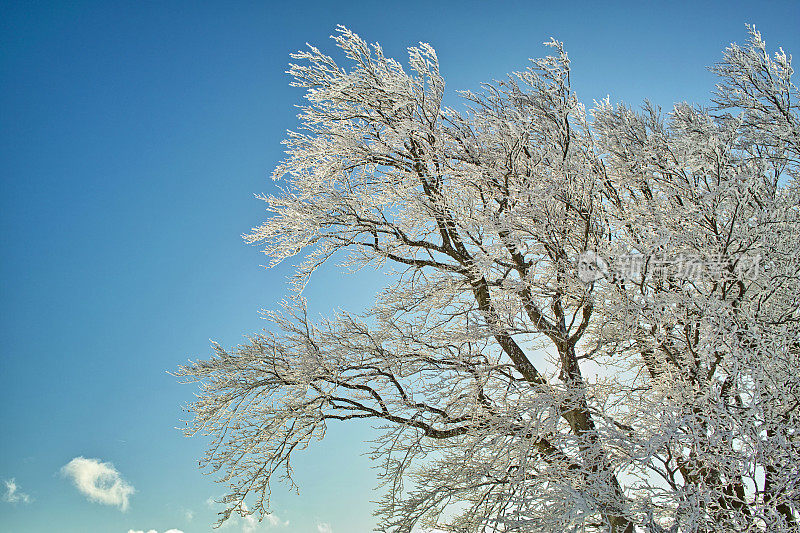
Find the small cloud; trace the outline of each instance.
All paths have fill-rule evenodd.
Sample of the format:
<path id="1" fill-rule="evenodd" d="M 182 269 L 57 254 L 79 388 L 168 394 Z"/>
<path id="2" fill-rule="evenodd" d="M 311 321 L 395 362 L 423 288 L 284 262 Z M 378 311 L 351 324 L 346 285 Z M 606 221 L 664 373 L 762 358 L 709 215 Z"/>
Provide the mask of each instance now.
<path id="1" fill-rule="evenodd" d="M 273 513 L 269 513 L 264 516 L 264 521 L 268 522 L 269 526 L 274 526 L 285 527 L 289 525 L 289 520 L 284 521 L 280 520 L 278 516 Z"/>
<path id="2" fill-rule="evenodd" d="M 10 480 L 4 480 L 6 490 L 3 496 L 3 501 L 14 504 L 22 502 L 21 503 L 27 504 L 32 502 L 33 500 L 29 495 L 21 491 L 16 483 L 15 478 L 11 478 Z"/>
<path id="3" fill-rule="evenodd" d="M 259 530 L 259 523 L 255 516 L 251 514 L 244 517 L 243 516 L 242 533 L 253 533 Z M 265 527 L 273 527 L 271 526 L 283 527 L 288 526 L 289 521 L 281 521 L 275 513 L 271 513 L 264 515 L 263 520 Z M 247 508 L 246 504 L 242 503 L 242 509 L 247 513 Z"/>
<path id="4" fill-rule="evenodd" d="M 317 528 L 318 533 L 332 533 L 332 529 L 330 525 L 330 524 L 323 522 L 318 522 L 316 526 Z"/>
<path id="5" fill-rule="evenodd" d="M 188 521 L 192 521 L 192 520 L 194 516 L 194 511 L 190 509 L 184 509 L 183 511 L 185 520 Z"/>
<path id="6" fill-rule="evenodd" d="M 256 519 L 252 514 L 243 518 L 242 533 L 254 533 L 258 525 Z"/>
<path id="7" fill-rule="evenodd" d="M 273 527 L 285 527 L 291 523 L 287 520 L 282 520 L 274 513 L 265 514 L 260 524 L 255 514 L 252 514 L 241 517 L 237 512 L 231 514 L 229 519 L 222 525 L 222 529 L 241 528 L 241 533 L 252 533 L 261 532 Z M 219 502 L 213 498 L 208 498 L 205 503 L 211 507 L 215 506 Z M 248 506 L 242 501 L 241 509 L 244 513 L 248 513 Z"/>
<path id="8" fill-rule="evenodd" d="M 71 478 L 77 489 L 85 495 L 91 501 L 108 505 L 119 506 L 122 511 L 128 510 L 129 496 L 135 492 L 135 488 L 123 480 L 118 472 L 111 463 L 103 463 L 96 459 L 87 459 L 83 457 L 76 457 L 61 469 L 62 476 Z"/>

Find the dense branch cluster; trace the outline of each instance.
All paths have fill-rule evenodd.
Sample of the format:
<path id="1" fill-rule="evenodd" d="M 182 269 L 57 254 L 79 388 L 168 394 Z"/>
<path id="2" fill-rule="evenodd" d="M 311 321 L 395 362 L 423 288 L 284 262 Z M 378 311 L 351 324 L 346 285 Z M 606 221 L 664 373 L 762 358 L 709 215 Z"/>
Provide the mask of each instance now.
<path id="1" fill-rule="evenodd" d="M 800 225 L 800 117 L 789 55 L 769 53 L 753 27 L 746 46 L 731 45 L 714 70 L 720 77 L 711 110 L 681 103 L 665 115 L 647 103 L 641 111 L 603 101 L 587 112 L 571 90 L 569 58 L 558 41 L 546 43 L 555 53 L 477 93 L 463 92 L 464 110 L 443 107 L 444 84 L 434 50 L 425 44 L 409 49 L 409 70 L 343 27 L 334 38 L 350 64 L 345 68 L 313 46 L 292 56 L 294 85 L 307 90 L 300 131 L 288 134 L 287 155 L 273 176 L 285 184 L 280 195 L 263 197 L 272 215 L 245 238 L 262 246 L 274 263 L 302 256 L 285 309 L 268 315 L 274 327 L 231 350 L 215 345 L 216 356 L 180 368 L 181 377 L 200 386 L 187 433 L 212 436 L 205 464 L 229 483 L 226 512 L 268 511 L 270 480 L 291 481 L 293 453 L 324 437 L 328 421 L 371 420 L 382 430 L 374 449 L 385 495 L 378 505 L 379 531 L 399 533 L 422 527 L 461 532 L 560 531 L 796 531 L 800 509 Z M 364 315 L 343 314 L 312 324 L 300 294 L 310 275 L 331 257 L 343 254 L 347 268 L 372 266 L 392 272 L 391 282 Z M 577 265 L 588 255 L 604 259 L 597 276 L 583 277 Z M 624 259 L 639 265 L 624 276 L 608 271 Z"/>

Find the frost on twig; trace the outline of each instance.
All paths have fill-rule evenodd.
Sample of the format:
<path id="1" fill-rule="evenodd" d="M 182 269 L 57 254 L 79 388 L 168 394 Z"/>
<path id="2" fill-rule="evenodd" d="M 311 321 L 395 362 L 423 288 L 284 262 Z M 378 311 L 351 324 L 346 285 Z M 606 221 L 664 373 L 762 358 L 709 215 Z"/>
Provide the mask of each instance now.
<path id="1" fill-rule="evenodd" d="M 244 238 L 262 247 L 274 264 L 299 255 L 292 296 L 281 311 L 268 314 L 272 328 L 231 349 L 216 345 L 213 358 L 182 366 L 178 375 L 200 387 L 186 432 L 211 439 L 204 465 L 230 487 L 222 522 L 234 511 L 268 512 L 271 481 L 293 484 L 292 465 L 298 451 L 324 438 L 328 425 L 363 418 L 381 429 L 372 449 L 384 496 L 378 504 L 379 531 L 402 533 L 429 526 L 448 531 L 671 531 L 796 531 L 800 504 L 800 371 L 800 223 L 798 94 L 788 53 L 771 54 L 753 27 L 747 45 L 731 45 L 714 71 L 719 75 L 714 111 L 682 103 L 666 113 L 647 103 L 640 111 L 603 100 L 587 111 L 570 87 L 570 62 L 561 42 L 548 42 L 555 54 L 476 92 L 463 92 L 464 110 L 443 107 L 444 84 L 432 46 L 410 47 L 408 69 L 343 27 L 333 39 L 346 57 L 346 67 L 313 46 L 294 55 L 289 72 L 306 95 L 298 129 L 285 140 L 287 158 L 274 170 L 283 192 L 263 198 L 271 216 Z M 335 255 L 351 268 L 372 267 L 394 272 L 391 285 L 377 295 L 374 308 L 359 316 L 343 313 L 321 321 L 309 320 L 301 292 L 312 272 Z M 577 266 L 588 257 L 598 265 L 587 279 Z"/>

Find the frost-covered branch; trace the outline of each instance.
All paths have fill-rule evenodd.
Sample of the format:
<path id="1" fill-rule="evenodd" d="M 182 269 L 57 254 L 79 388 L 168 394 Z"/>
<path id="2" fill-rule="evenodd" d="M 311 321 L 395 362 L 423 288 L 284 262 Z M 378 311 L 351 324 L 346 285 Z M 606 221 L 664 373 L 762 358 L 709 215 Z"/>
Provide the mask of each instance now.
<path id="1" fill-rule="evenodd" d="M 444 84 L 432 46 L 409 47 L 409 70 L 346 28 L 333 37 L 348 62 L 344 67 L 316 47 L 295 54 L 289 72 L 306 95 L 298 130 L 288 134 L 286 156 L 274 173 L 282 192 L 264 197 L 270 217 L 244 238 L 262 247 L 273 265 L 298 256 L 292 296 L 281 313 L 269 313 L 270 327 L 234 350 L 215 345 L 216 356 L 181 367 L 178 375 L 200 387 L 186 432 L 211 438 L 204 464 L 230 486 L 221 522 L 242 508 L 267 513 L 272 481 L 292 482 L 294 453 L 323 438 L 329 424 L 364 419 L 380 426 L 374 452 L 385 496 L 378 507 L 379 531 L 402 533 L 429 526 L 448 531 L 587 531 L 632 532 L 794 531 L 800 514 L 800 219 L 798 94 L 788 53 L 771 54 L 753 27 L 747 45 L 730 45 L 718 66 L 714 110 L 681 103 L 666 113 L 646 102 L 641 111 L 603 101 L 587 112 L 570 87 L 570 61 L 560 42 L 549 40 L 553 54 L 476 92 L 463 92 L 463 109 L 443 108 Z M 392 281 L 363 316 L 341 313 L 329 320 L 309 321 L 301 292 L 314 271 L 335 255 L 350 269 L 372 267 L 392 273 Z"/>

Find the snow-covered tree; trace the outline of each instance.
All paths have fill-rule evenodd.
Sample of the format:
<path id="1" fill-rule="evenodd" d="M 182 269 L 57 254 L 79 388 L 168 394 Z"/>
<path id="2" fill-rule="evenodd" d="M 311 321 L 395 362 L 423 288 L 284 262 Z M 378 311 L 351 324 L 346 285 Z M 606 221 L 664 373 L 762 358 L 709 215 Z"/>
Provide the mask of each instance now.
<path id="1" fill-rule="evenodd" d="M 381 433 L 373 448 L 384 496 L 378 507 L 379 531 L 399 533 L 422 527 L 464 532 L 598 531 L 625 532 L 797 531 L 800 506 L 800 116 L 789 54 L 769 52 L 754 27 L 745 46 L 731 45 L 713 70 L 719 77 L 711 109 L 681 103 L 665 114 L 648 103 L 639 111 L 603 100 L 587 111 L 570 88 L 570 62 L 560 42 L 547 42 L 554 54 L 476 92 L 461 92 L 465 104 L 458 109 L 442 106 L 445 87 L 432 46 L 409 47 L 409 70 L 343 26 L 333 38 L 346 57 L 347 68 L 314 47 L 296 54 L 289 72 L 306 94 L 299 131 L 287 135 L 287 156 L 273 174 L 283 184 L 280 195 L 264 197 L 271 216 L 245 238 L 263 247 L 273 264 L 300 256 L 285 308 L 267 315 L 274 325 L 232 350 L 216 345 L 214 357 L 180 367 L 179 376 L 200 388 L 186 432 L 212 437 L 204 463 L 230 486 L 222 522 L 234 511 L 268 512 L 270 481 L 291 481 L 295 452 L 324 437 L 327 424 L 357 419 L 373 420 Z M 301 292 L 315 270 L 335 255 L 345 268 L 375 267 L 391 274 L 371 309 L 359 315 L 341 312 L 327 320 L 310 321 Z"/>

